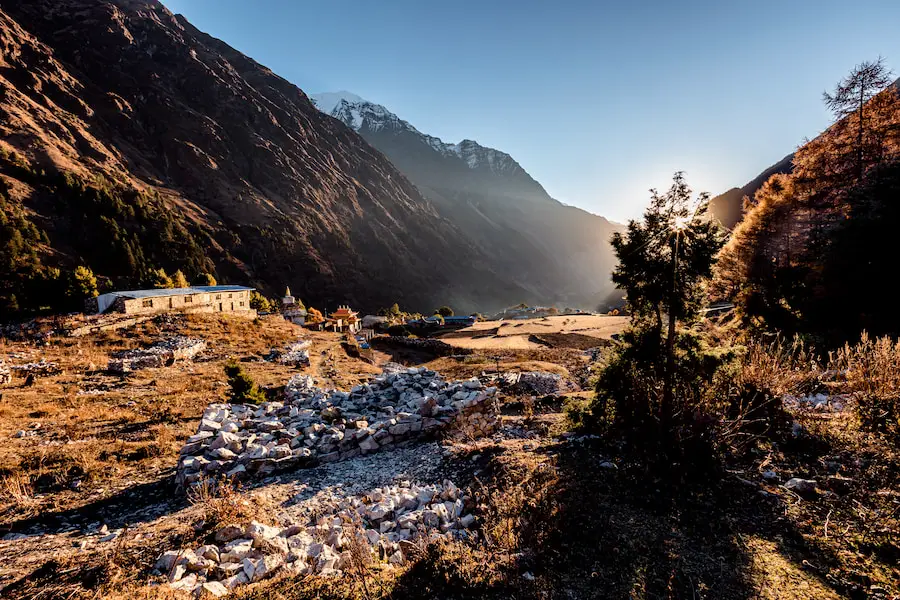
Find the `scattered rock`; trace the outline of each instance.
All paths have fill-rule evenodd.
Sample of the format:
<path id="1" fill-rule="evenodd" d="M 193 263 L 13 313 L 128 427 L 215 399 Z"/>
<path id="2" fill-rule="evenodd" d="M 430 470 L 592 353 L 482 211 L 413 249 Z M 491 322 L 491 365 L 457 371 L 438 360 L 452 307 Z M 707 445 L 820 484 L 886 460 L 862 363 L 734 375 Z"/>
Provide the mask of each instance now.
<path id="1" fill-rule="evenodd" d="M 798 478 L 790 478 L 784 485 L 785 488 L 794 492 L 802 496 L 815 494 L 817 483 L 815 480 L 811 480 Z"/>

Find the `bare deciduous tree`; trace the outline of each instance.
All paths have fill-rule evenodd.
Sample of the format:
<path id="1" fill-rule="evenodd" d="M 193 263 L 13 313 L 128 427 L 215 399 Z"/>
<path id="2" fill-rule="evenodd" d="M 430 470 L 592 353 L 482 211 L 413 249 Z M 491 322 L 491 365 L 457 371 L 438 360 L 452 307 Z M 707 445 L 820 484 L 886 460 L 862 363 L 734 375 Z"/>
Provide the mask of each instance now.
<path id="1" fill-rule="evenodd" d="M 883 58 L 879 57 L 877 60 L 864 62 L 858 65 L 843 79 L 836 86 L 833 93 L 823 92 L 823 99 L 826 105 L 832 112 L 837 121 L 855 115 L 857 128 L 856 155 L 856 170 L 857 180 L 861 180 L 864 170 L 864 134 L 866 130 L 866 119 L 865 108 L 868 102 L 872 99 L 891 83 L 892 72 L 886 67 Z"/>

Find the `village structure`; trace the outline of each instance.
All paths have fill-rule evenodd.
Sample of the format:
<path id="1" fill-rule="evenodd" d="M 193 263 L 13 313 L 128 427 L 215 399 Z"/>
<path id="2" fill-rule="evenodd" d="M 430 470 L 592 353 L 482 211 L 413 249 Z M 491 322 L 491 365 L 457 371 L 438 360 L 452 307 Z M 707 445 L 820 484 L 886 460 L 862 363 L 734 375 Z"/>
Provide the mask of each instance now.
<path id="1" fill-rule="evenodd" d="M 305 325 L 308 312 L 302 305 L 297 302 L 295 297 L 292 294 L 288 286 L 282 299 L 282 314 L 287 320 L 297 325 Z"/>
<path id="2" fill-rule="evenodd" d="M 257 313 L 250 306 L 250 294 L 254 288 L 234 285 L 219 285 L 215 286 L 197 286 L 182 288 L 134 290 L 109 292 L 89 300 L 88 312 L 105 313 L 119 313 L 129 315 L 145 314 L 172 311 L 214 313 L 223 312 L 255 317 Z"/>

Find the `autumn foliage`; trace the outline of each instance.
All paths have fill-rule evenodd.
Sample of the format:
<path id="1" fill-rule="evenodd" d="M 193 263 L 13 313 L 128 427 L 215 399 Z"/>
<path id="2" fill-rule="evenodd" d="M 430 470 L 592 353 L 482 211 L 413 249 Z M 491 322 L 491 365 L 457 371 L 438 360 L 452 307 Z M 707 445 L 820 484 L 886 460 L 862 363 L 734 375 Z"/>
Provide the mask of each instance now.
<path id="1" fill-rule="evenodd" d="M 745 323 L 752 327 L 813 335 L 830 346 L 857 337 L 863 327 L 878 333 L 900 333 L 900 321 L 880 306 L 886 293 L 885 276 L 891 271 L 894 252 L 888 243 L 900 225 L 900 212 L 892 207 L 900 188 L 900 96 L 894 86 L 873 90 L 873 86 L 887 81 L 887 73 L 880 61 L 860 65 L 825 98 L 838 120 L 820 136 L 799 148 L 794 157 L 792 173 L 774 175 L 750 198 L 745 198 L 745 215 L 721 253 L 714 288 L 717 298 L 734 300 Z M 853 94 L 866 100 L 861 104 L 852 102 Z"/>

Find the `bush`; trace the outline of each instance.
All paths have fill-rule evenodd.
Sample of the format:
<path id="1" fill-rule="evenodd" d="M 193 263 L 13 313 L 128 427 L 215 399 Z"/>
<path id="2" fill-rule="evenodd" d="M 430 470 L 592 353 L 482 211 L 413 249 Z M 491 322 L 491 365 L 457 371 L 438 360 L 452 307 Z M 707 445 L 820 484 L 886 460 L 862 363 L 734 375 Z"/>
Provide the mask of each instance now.
<path id="1" fill-rule="evenodd" d="M 238 364 L 231 362 L 225 366 L 224 370 L 228 378 L 228 383 L 230 387 L 229 395 L 229 399 L 232 403 L 241 404 L 258 404 L 267 401 L 265 393 L 261 390 L 253 380 Z"/>
<path id="2" fill-rule="evenodd" d="M 896 439 L 900 437 L 900 341 L 893 341 L 885 336 L 873 341 L 864 331 L 858 344 L 851 346 L 847 344 L 830 356 L 829 369 L 845 374 L 848 387 L 856 400 L 856 410 L 862 424 L 869 429 Z"/>
<path id="3" fill-rule="evenodd" d="M 200 273 L 195 280 L 195 285 L 204 286 L 217 286 L 217 281 L 214 276 L 208 273 Z"/>
<path id="4" fill-rule="evenodd" d="M 263 312 L 273 312 L 275 303 L 256 291 L 252 291 L 250 295 L 250 308 Z"/>

